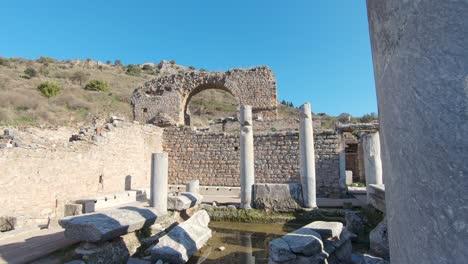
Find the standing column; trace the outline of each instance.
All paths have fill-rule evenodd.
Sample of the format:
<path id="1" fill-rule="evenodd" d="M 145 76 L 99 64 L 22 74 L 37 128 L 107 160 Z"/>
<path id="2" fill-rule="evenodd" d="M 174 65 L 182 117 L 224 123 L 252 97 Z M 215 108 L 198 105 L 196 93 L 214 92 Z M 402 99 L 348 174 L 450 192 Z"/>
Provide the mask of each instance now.
<path id="1" fill-rule="evenodd" d="M 252 189 L 254 182 L 254 142 L 253 138 L 252 117 L 252 110 L 251 106 L 246 106 L 242 105 L 240 108 L 240 122 L 241 126 L 240 141 L 240 153 L 241 159 L 240 163 L 241 177 L 241 207 L 247 209 L 251 208 L 252 196 Z"/>
<path id="2" fill-rule="evenodd" d="M 367 198 L 369 204 L 369 184 L 383 184 L 382 175 L 382 166 L 380 154 L 380 145 L 379 132 L 364 134 L 362 136 L 363 150 L 363 154 L 365 173 L 366 180 Z"/>
<path id="3" fill-rule="evenodd" d="M 457 264 L 467 263 L 468 255 L 467 245 L 468 241 L 468 93 L 468 2 L 464 0 L 443 1 L 439 0 L 410 1 L 396 0 L 388 1 L 378 0 L 367 0 L 367 7 L 379 111 L 383 169 L 385 180 L 386 211 L 391 262 L 399 264 L 423 263 L 428 264 L 450 263 Z"/>
<path id="4" fill-rule="evenodd" d="M 316 199 L 316 188 L 315 165 L 314 139 L 312 122 L 312 118 L 311 107 L 309 103 L 306 103 L 301 106 L 300 111 L 300 172 L 302 188 L 304 203 L 304 207 L 309 208 L 317 208 Z"/>
<path id="5" fill-rule="evenodd" d="M 339 141 L 340 139 L 339 146 L 339 184 L 342 189 L 345 190 L 347 189 L 346 180 L 346 144 L 345 139 L 343 134 L 342 132 L 339 136 Z"/>
<path id="6" fill-rule="evenodd" d="M 382 171 L 382 166 L 380 152 L 380 143 L 379 132 L 370 133 L 362 135 L 363 149 L 363 154 L 364 164 L 366 179 L 366 185 L 371 184 L 383 184 Z"/>
<path id="7" fill-rule="evenodd" d="M 167 212 L 168 181 L 168 154 L 164 152 L 160 153 L 153 153 L 152 156 L 151 179 L 151 193 L 150 206 L 162 212 Z"/>

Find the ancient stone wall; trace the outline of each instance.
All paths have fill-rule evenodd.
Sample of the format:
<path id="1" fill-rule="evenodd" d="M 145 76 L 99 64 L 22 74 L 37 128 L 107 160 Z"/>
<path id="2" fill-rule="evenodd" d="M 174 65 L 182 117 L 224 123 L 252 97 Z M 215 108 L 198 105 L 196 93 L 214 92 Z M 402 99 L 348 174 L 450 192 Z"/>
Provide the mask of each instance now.
<path id="1" fill-rule="evenodd" d="M 153 79 L 134 91 L 131 101 L 132 101 L 134 116 L 135 120 L 144 123 L 167 123 L 186 124 L 186 108 L 192 96 L 206 89 L 218 89 L 226 91 L 233 95 L 238 101 L 239 105 L 249 105 L 253 107 L 253 112 L 264 119 L 275 119 L 277 116 L 277 102 L 276 81 L 274 75 L 268 67 L 258 67 L 251 69 L 235 69 L 224 72 L 191 71 L 183 73 L 165 76 Z"/>
<path id="2" fill-rule="evenodd" d="M 189 180 L 198 179 L 201 185 L 240 186 L 239 135 L 235 134 L 210 133 L 195 131 L 186 127 L 165 129 L 163 146 L 164 150 L 169 153 L 169 184 L 186 184 Z M 263 134 L 254 134 L 255 162 L 255 182 L 260 183 L 287 183 L 300 181 L 299 156 L 299 133 L 295 131 Z M 324 131 L 315 131 L 315 147 L 318 196 L 323 197 L 338 195 L 343 191 L 339 184 L 339 160 L 338 137 L 334 132 Z"/>
<path id="3" fill-rule="evenodd" d="M 22 142 L 20 146 L 6 149 L 0 149 L 0 200 L 3 204 L 0 208 L 0 216 L 12 216 L 17 217 L 19 226 L 43 224 L 47 223 L 49 217 L 53 218 L 60 217 L 63 212 L 64 204 L 67 200 L 90 198 L 110 193 L 123 192 L 130 177 L 131 177 L 131 188 L 147 187 L 150 183 L 151 152 L 161 151 L 162 129 L 151 125 L 140 126 L 136 124 L 122 123 L 117 127 L 112 127 L 112 131 L 102 130 L 100 140 L 95 142 L 79 141 L 67 142 L 71 135 L 77 132 L 77 128 L 68 128 L 27 131 L 20 133 L 19 137 L 35 134 L 31 144 Z"/>

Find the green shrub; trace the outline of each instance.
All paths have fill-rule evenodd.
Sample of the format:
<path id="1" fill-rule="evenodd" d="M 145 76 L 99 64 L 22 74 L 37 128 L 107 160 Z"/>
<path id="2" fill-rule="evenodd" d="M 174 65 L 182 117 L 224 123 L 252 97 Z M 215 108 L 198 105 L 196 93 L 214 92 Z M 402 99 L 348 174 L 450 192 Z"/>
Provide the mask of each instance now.
<path id="1" fill-rule="evenodd" d="M 169 63 L 173 65 L 177 63 L 176 62 L 175 60 L 170 60 L 170 62 Z"/>
<path id="2" fill-rule="evenodd" d="M 152 71 L 153 69 L 154 68 L 150 65 L 147 64 L 143 65 L 142 70 L 147 71 Z"/>
<path id="3" fill-rule="evenodd" d="M 25 74 L 27 78 L 32 78 L 37 76 L 37 71 L 33 68 L 28 68 L 24 71 L 24 75 Z"/>
<path id="4" fill-rule="evenodd" d="M 51 64 L 56 62 L 56 59 L 50 57 L 46 57 L 42 56 L 38 59 L 37 58 L 37 62 L 44 64 Z"/>
<path id="5" fill-rule="evenodd" d="M 122 66 L 122 64 L 121 60 L 117 59 L 116 59 L 114 63 L 115 66 Z"/>
<path id="6" fill-rule="evenodd" d="M 84 88 L 85 90 L 94 91 L 104 91 L 104 92 L 109 90 L 108 84 L 106 82 L 98 80 L 91 80 L 86 84 Z"/>
<path id="7" fill-rule="evenodd" d="M 46 81 L 46 82 L 41 83 L 37 88 L 38 91 L 44 96 L 48 98 L 50 98 L 58 95 L 62 89 L 61 88 L 57 83 L 53 82 Z"/>
<path id="8" fill-rule="evenodd" d="M 141 69 L 137 65 L 129 64 L 127 67 L 126 73 L 129 75 L 136 76 L 137 76 L 141 73 Z"/>
<path id="9" fill-rule="evenodd" d="M 9 60 L 4 58 L 0 57 L 0 65 L 3 66 L 9 66 Z"/>

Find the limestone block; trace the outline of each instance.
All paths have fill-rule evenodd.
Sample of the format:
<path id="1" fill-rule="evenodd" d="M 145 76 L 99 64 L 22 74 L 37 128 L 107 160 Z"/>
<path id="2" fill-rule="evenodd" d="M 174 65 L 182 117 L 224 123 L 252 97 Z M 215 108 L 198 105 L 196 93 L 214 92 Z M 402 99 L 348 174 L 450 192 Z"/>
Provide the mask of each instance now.
<path id="1" fill-rule="evenodd" d="M 151 250 L 152 261 L 161 260 L 167 262 L 176 264 L 181 263 L 186 263 L 190 257 L 194 255 L 211 237 L 212 233 L 208 226 L 210 219 L 208 213 L 204 210 L 200 210 L 186 221 L 178 225 L 169 231 L 165 236 L 161 237 L 159 241 Z"/>
<path id="2" fill-rule="evenodd" d="M 316 221 L 306 226 L 306 227 L 311 229 L 320 234 L 323 239 L 334 238 L 340 238 L 343 228 L 343 224 L 339 222 L 330 222 L 320 221 Z"/>
<path id="3" fill-rule="evenodd" d="M 346 170 L 345 175 L 346 173 L 346 184 L 349 185 L 353 183 L 353 171 Z"/>
<path id="4" fill-rule="evenodd" d="M 203 196 L 199 194 L 193 193 L 181 193 L 180 195 L 176 196 L 169 196 L 168 199 L 168 210 L 179 211 L 185 210 L 193 207 L 201 203 L 203 199 Z"/>
<path id="5" fill-rule="evenodd" d="M 254 208 L 261 209 L 267 209 L 280 212 L 288 212 L 296 210 L 301 208 L 303 204 L 302 188 L 301 184 L 292 183 L 288 184 L 254 184 L 253 189 L 253 202 Z"/>
<path id="6" fill-rule="evenodd" d="M 81 204 L 65 204 L 64 212 L 64 216 L 73 216 L 82 214 L 83 209 L 83 205 Z"/>
<path id="7" fill-rule="evenodd" d="M 385 217 L 377 226 L 377 227 L 372 230 L 369 235 L 370 247 L 370 251 L 373 255 L 387 259 L 389 258 L 389 245 L 388 236 L 387 223 Z"/>
<path id="8" fill-rule="evenodd" d="M 368 201 L 370 205 L 384 213 L 385 213 L 386 204 L 385 201 L 385 185 L 381 184 L 369 184 L 366 189 L 367 189 L 367 193 Z"/>
<path id="9" fill-rule="evenodd" d="M 97 201 L 98 200 L 92 199 L 84 199 L 80 200 L 76 200 L 75 203 L 83 205 L 82 206 L 82 213 L 87 214 L 87 213 L 91 213 L 95 212 L 95 205 Z"/>
<path id="10" fill-rule="evenodd" d="M 93 242 L 106 241 L 151 225 L 161 218 L 164 214 L 148 208 L 132 206 L 128 206 L 115 209 L 109 209 L 98 212 L 76 216 L 70 216 L 59 220 L 59 224 L 65 229 L 65 236 L 69 239 L 79 241 Z"/>

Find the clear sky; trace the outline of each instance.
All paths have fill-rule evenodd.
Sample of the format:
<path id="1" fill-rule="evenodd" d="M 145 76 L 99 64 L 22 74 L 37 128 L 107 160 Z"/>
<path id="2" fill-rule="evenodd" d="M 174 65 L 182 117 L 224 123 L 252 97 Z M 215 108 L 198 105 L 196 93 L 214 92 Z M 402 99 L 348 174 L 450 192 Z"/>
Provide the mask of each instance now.
<path id="1" fill-rule="evenodd" d="M 226 70 L 231 68 L 267 65 L 274 71 L 278 82 L 278 97 L 298 105 L 306 101 L 311 102 L 314 112 L 324 112 L 335 115 L 346 112 L 356 116 L 371 112 L 377 112 L 376 99 L 365 0 L 164 0 L 130 1 L 126 0 L 40 1 L 31 0 L 27 1 L 4 1 L 0 5 L 0 56 L 11 57 L 37 58 L 41 56 L 50 56 L 58 59 L 89 58 L 102 61 L 120 59 L 124 64 L 175 59 L 178 64 L 211 70 Z"/>

